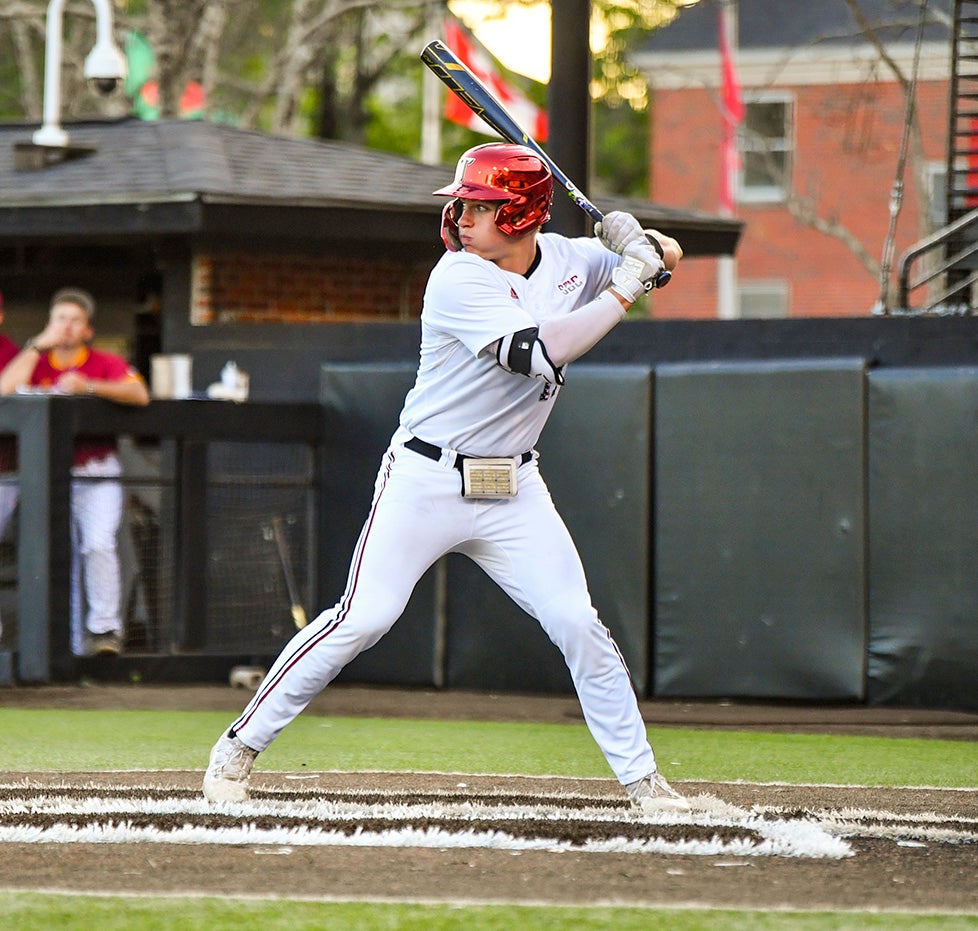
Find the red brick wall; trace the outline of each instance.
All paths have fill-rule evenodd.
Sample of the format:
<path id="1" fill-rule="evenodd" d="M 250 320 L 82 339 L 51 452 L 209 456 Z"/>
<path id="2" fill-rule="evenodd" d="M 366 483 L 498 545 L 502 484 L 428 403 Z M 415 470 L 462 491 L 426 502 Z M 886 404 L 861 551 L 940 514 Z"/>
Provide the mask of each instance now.
<path id="1" fill-rule="evenodd" d="M 838 223 L 850 232 L 877 264 L 881 259 L 890 219 L 889 204 L 900 148 L 905 106 L 901 91 L 893 82 L 850 85 L 794 87 L 794 149 L 793 182 L 797 194 L 810 200 L 819 219 Z M 838 238 L 818 231 L 793 218 L 782 205 L 754 205 L 738 204 L 735 214 L 747 223 L 737 253 L 737 278 L 741 284 L 774 279 L 789 283 L 791 316 L 844 316 L 868 314 L 879 295 L 880 282 Z M 655 91 L 652 112 L 650 200 L 661 204 L 718 213 L 721 121 L 715 93 L 704 90 Z M 653 307 L 655 317 L 716 317 L 718 264 L 712 260 L 685 260 L 671 287 L 682 291 L 682 302 L 673 294 Z M 948 95 L 947 82 L 929 82 L 918 85 L 918 104 L 925 158 L 941 162 L 945 159 Z M 915 185 L 909 161 L 893 261 L 894 283 L 899 254 L 923 235 L 919 226 Z"/>
<path id="2" fill-rule="evenodd" d="M 346 256 L 238 252 L 196 255 L 194 262 L 192 309 L 192 323 L 199 325 L 218 323 L 315 323 L 363 320 L 416 318 L 420 316 L 423 289 L 432 266 L 411 264 L 391 259 L 365 258 Z"/>

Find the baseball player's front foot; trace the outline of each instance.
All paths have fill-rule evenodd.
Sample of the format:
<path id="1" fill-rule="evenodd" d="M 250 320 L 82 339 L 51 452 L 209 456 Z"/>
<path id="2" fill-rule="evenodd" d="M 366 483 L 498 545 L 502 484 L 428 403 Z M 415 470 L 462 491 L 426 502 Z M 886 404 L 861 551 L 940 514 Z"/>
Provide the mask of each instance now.
<path id="1" fill-rule="evenodd" d="M 211 750 L 208 767 L 204 775 L 202 788 L 205 798 L 211 802 L 242 802 L 248 799 L 248 780 L 253 764 L 258 752 L 245 745 L 239 738 L 223 734 Z"/>
<path id="2" fill-rule="evenodd" d="M 691 810 L 689 802 L 669 785 L 667 781 L 658 772 L 654 772 L 649 775 L 625 786 L 626 791 L 631 801 L 633 807 L 645 813 L 676 812 L 687 812 Z"/>

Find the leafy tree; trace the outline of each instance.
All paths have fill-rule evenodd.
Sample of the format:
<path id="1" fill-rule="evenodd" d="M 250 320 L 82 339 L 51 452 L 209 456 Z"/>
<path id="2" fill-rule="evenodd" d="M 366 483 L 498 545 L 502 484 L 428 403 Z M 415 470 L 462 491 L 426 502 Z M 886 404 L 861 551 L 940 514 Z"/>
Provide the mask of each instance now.
<path id="1" fill-rule="evenodd" d="M 419 153 L 420 93 L 423 67 L 418 58 L 418 49 L 447 11 L 447 0 L 115 0 L 117 38 L 122 46 L 134 31 L 145 38 L 155 97 L 153 108 L 137 107 L 137 112 L 177 117 L 187 84 L 198 81 L 204 93 L 204 117 L 227 119 L 241 126 L 288 134 L 341 139 L 414 156 Z M 595 103 L 596 172 L 602 188 L 628 194 L 644 193 L 646 172 L 647 100 L 644 81 L 628 63 L 627 50 L 674 5 L 675 0 L 595 0 L 594 17 L 605 24 L 608 37 L 605 51 L 595 58 L 592 88 Z M 10 0 L 0 6 L 0 117 L 40 121 L 42 104 L 44 37 L 47 0 Z M 63 113 L 78 116 L 96 114 L 119 115 L 132 111 L 133 103 L 122 94 L 108 100 L 91 93 L 81 75 L 81 63 L 94 41 L 95 15 L 91 0 L 68 0 L 64 15 Z M 454 124 L 443 125 L 444 150 L 455 151 L 486 139 Z M 539 104 L 545 104 L 545 87 L 523 87 Z M 130 82 L 129 93 L 140 94 L 140 85 Z M 508 3 L 529 0 L 500 0 L 501 9 Z"/>

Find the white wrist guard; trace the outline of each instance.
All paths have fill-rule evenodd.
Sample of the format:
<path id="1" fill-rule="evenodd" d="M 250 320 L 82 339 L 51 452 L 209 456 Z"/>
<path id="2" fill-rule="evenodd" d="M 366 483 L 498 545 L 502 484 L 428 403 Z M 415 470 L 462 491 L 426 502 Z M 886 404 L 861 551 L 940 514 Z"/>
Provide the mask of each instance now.
<path id="1" fill-rule="evenodd" d="M 664 267 L 661 259 L 653 248 L 644 238 L 641 242 L 633 242 L 625 247 L 621 263 L 612 273 L 612 289 L 631 303 L 653 288 L 658 274 Z"/>

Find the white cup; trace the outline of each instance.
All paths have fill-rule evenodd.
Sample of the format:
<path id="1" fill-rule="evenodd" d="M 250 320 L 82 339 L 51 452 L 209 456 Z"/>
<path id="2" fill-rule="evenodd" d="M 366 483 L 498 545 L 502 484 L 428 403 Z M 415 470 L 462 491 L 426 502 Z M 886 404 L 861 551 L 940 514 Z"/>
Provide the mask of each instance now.
<path id="1" fill-rule="evenodd" d="M 172 397 L 178 399 L 190 398 L 192 391 L 192 356 L 184 354 L 170 355 L 172 379 Z"/>
<path id="2" fill-rule="evenodd" d="M 173 372 L 170 355 L 154 354 L 151 358 L 151 393 L 154 398 L 161 399 L 168 399 L 173 397 Z"/>

